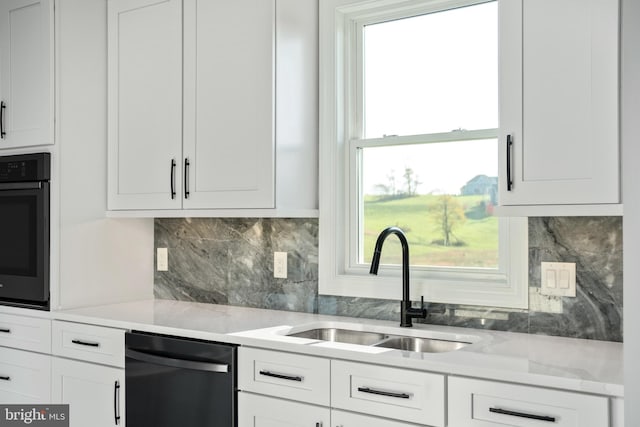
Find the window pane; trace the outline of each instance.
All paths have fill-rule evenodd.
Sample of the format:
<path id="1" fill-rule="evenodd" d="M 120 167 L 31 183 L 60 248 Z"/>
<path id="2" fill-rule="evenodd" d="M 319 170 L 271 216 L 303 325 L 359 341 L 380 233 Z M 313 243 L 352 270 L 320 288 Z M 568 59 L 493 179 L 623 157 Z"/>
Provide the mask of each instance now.
<path id="1" fill-rule="evenodd" d="M 496 202 L 498 181 L 497 176 L 497 139 L 364 148 L 360 151 L 362 158 L 362 196 L 360 204 L 363 220 L 362 228 L 360 261 L 366 263 L 371 261 L 375 241 L 380 231 L 389 226 L 398 226 L 404 231 L 410 245 L 411 265 L 430 266 L 498 268 L 498 218 L 492 214 Z M 391 264 L 401 264 L 401 249 L 397 238 L 391 237 L 385 243 L 381 262 Z"/>
<path id="2" fill-rule="evenodd" d="M 446 132 L 456 129 L 490 129 L 498 127 L 498 41 L 497 6 L 495 2 L 472 6 L 376 24 L 367 25 L 364 30 L 364 138 L 377 138 L 386 135 L 411 135 Z"/>

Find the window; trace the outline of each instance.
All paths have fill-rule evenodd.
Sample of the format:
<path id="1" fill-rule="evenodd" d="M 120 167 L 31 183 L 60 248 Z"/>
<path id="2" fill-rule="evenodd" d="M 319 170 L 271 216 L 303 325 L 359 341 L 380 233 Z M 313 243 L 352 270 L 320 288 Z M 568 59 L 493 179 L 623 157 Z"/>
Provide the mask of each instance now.
<path id="1" fill-rule="evenodd" d="M 320 292 L 324 294 L 400 299 L 400 244 L 392 237 L 384 245 L 380 278 L 367 275 L 375 237 L 385 226 L 396 225 L 404 230 L 410 245 L 412 292 L 430 301 L 512 307 L 527 307 L 527 249 L 526 220 L 494 217 L 493 208 L 497 202 L 498 68 L 498 14 L 496 1 L 416 0 L 377 1 L 329 0 L 321 2 L 321 136 L 320 159 L 321 163 Z"/>

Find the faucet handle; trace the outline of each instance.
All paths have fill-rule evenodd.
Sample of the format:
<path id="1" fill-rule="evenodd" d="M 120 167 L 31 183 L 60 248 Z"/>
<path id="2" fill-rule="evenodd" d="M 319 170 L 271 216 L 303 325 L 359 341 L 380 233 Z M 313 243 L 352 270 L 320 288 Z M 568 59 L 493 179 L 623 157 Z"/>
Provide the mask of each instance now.
<path id="1" fill-rule="evenodd" d="M 420 308 L 421 310 L 421 314 L 422 318 L 426 318 L 427 316 L 427 311 L 425 307 L 424 301 L 424 297 L 425 296 L 421 295 L 421 304 Z"/>

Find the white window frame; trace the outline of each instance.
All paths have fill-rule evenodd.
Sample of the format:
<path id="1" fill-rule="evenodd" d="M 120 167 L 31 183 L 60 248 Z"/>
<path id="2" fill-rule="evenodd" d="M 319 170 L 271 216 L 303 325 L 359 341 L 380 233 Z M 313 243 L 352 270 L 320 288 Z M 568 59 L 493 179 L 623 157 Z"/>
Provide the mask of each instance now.
<path id="1" fill-rule="evenodd" d="M 387 299 L 401 299 L 400 266 L 382 266 L 378 276 L 368 275 L 368 265 L 357 264 L 356 256 L 358 243 L 352 230 L 358 227 L 357 191 L 356 152 L 360 146 L 389 145 L 389 138 L 360 142 L 356 130 L 361 128 L 356 110 L 361 107 L 361 90 L 355 83 L 354 74 L 358 68 L 358 38 L 363 24 L 393 19 L 486 2 L 481 0 L 321 0 L 320 5 L 320 180 L 319 294 Z M 460 269 L 457 273 L 445 268 L 411 268 L 411 298 L 415 300 L 422 296 L 429 302 L 516 308 L 528 308 L 528 243 L 527 218 L 500 218 L 500 264 L 497 270 L 479 269 Z M 456 132 L 435 136 L 447 140 L 480 139 L 486 137 L 497 137 L 497 129 L 490 129 L 463 136 Z M 394 143 L 405 144 L 421 142 L 410 136 L 394 138 Z"/>

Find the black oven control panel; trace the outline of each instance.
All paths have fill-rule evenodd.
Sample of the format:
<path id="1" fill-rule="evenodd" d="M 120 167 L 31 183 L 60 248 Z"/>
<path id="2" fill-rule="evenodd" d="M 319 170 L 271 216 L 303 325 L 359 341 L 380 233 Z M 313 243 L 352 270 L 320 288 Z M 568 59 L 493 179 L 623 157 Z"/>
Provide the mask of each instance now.
<path id="1" fill-rule="evenodd" d="M 50 178 L 50 153 L 35 153 L 31 154 L 8 156 L 0 156 L 0 182 L 27 182 L 48 181 Z"/>

